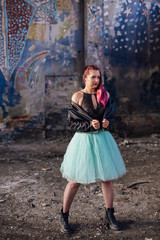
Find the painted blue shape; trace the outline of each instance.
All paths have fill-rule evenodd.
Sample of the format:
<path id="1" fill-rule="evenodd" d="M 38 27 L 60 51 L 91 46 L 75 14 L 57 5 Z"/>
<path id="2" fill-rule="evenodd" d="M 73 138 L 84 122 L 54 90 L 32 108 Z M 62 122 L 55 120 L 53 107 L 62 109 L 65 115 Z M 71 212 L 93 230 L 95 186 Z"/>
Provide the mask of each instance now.
<path id="1" fill-rule="evenodd" d="M 67 37 L 60 38 L 58 41 L 58 43 L 59 43 L 65 46 L 70 46 L 70 39 L 67 35 Z"/>
<path id="2" fill-rule="evenodd" d="M 15 94 L 14 84 L 9 84 L 6 80 L 1 70 L 0 71 L 0 106 L 3 112 L 3 118 L 7 117 L 8 115 L 8 113 L 6 109 L 6 106 L 13 107 L 20 102 L 20 94 L 18 93 Z"/>
<path id="3" fill-rule="evenodd" d="M 56 1 L 54 0 L 52 0 L 48 2 L 41 5 L 40 4 L 40 9 L 46 13 L 49 17 L 50 18 L 52 23 L 58 23 L 57 7 Z"/>
<path id="4" fill-rule="evenodd" d="M 120 25 L 119 21 L 118 23 L 117 21 L 115 24 L 115 27 L 119 27 Z"/>
<path id="5" fill-rule="evenodd" d="M 8 105 L 8 101 L 5 99 L 3 99 L 3 97 L 6 91 L 6 89 L 8 86 L 8 85 L 5 79 L 1 70 L 0 71 L 0 106 L 3 112 L 3 117 L 4 119 L 7 115 L 8 117 L 8 112 L 6 110 L 6 105 Z"/>

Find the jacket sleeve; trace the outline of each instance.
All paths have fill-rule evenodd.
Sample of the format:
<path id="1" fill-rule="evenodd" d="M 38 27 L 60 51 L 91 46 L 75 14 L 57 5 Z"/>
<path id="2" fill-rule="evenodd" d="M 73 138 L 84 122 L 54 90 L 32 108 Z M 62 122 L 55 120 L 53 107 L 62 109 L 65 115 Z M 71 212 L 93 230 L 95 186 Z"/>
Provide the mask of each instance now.
<path id="1" fill-rule="evenodd" d="M 114 122 L 115 116 L 115 109 L 111 99 L 110 97 L 109 100 L 107 104 L 106 109 L 104 114 L 104 118 L 108 120 L 109 121 L 109 125 L 110 127 L 113 122 Z"/>
<path id="2" fill-rule="evenodd" d="M 76 130 L 86 132 L 90 131 L 94 131 L 95 130 L 92 125 L 91 121 L 84 120 L 80 119 L 76 118 L 78 119 L 72 118 L 71 114 L 72 116 L 71 110 L 68 110 L 68 116 L 67 120 L 68 126 L 71 130 Z"/>

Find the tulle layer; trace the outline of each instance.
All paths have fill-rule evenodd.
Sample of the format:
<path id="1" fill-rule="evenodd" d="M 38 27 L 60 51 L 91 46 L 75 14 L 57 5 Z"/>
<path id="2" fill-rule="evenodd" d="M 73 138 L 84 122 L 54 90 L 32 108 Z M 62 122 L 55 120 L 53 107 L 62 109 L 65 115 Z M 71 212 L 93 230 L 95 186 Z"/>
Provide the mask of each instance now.
<path id="1" fill-rule="evenodd" d="M 92 183 L 98 181 L 104 181 L 116 179 L 123 175 L 126 171 L 125 165 L 117 145 L 114 139 L 111 134 L 107 131 L 101 131 L 97 133 L 75 133 L 68 146 L 60 169 L 62 173 L 62 177 L 66 178 L 69 181 L 85 184 Z"/>

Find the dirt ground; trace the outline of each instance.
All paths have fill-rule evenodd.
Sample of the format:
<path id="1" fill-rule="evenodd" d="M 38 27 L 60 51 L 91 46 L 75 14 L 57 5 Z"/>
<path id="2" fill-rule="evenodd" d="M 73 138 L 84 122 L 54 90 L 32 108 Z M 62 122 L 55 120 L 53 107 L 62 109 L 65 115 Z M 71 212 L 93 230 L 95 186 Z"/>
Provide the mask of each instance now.
<path id="1" fill-rule="evenodd" d="M 52 141 L 40 141 L 38 142 L 28 141 L 0 143 L 0 240 L 30 240 L 35 239 L 39 240 L 84 239 L 109 239 L 120 240 L 118 239 L 156 240 L 160 239 L 160 223 L 159 219 L 160 215 L 160 183 L 159 179 L 160 161 L 160 135 L 153 134 L 149 137 L 126 139 L 114 136 L 118 144 L 127 167 L 127 173 L 119 179 L 114 181 L 115 195 L 114 205 L 116 218 L 120 221 L 122 227 L 122 231 L 114 232 L 107 229 L 104 216 L 104 203 L 100 183 L 96 183 L 88 185 L 81 185 L 73 203 L 70 213 L 70 222 L 75 231 L 73 235 L 67 236 L 60 231 L 59 220 L 60 211 L 62 204 L 62 196 L 66 184 L 66 180 L 62 178 L 59 169 L 69 138 L 59 139 Z"/>

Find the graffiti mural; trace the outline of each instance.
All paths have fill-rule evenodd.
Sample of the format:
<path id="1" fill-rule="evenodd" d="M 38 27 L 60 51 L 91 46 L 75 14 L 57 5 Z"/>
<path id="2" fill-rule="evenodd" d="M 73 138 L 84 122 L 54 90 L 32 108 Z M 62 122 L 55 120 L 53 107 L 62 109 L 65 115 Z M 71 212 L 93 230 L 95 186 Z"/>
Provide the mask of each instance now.
<path id="1" fill-rule="evenodd" d="M 156 87 L 148 88 L 150 79 L 156 78 L 156 82 L 159 81 L 157 77 L 160 70 L 159 62 L 160 48 L 160 1 L 144 0 L 145 1 L 117 0 L 88 1 L 70 0 L 0 0 L 0 112 L 0 135 L 3 131 L 3 127 L 8 129 L 5 131 L 20 131 L 19 123 L 23 131 L 23 121 L 25 128 L 30 127 L 33 119 L 35 129 L 37 120 L 37 126 L 43 126 L 45 120 L 46 98 L 52 106 L 54 93 L 46 97 L 47 92 L 45 88 L 46 84 L 45 81 L 51 77 L 52 81 L 58 81 L 59 77 L 68 81 L 68 85 L 73 86 L 72 90 L 68 93 L 67 98 L 68 100 L 72 91 L 75 90 L 79 83 L 80 75 L 85 63 L 99 65 L 104 75 L 105 86 L 109 86 L 115 98 L 117 103 L 122 103 L 120 98 L 117 94 L 119 89 L 119 95 L 131 95 L 126 99 L 132 98 L 140 101 L 150 108 L 146 94 L 152 89 L 152 97 Z M 156 98 L 155 102 L 158 107 L 158 95 L 155 94 Z M 61 87 L 65 89 L 66 84 L 62 83 Z M 128 91 L 122 85 L 128 86 Z M 63 101 L 66 103 L 66 94 Z M 66 112 L 59 109 L 58 112 Z M 155 86 L 155 79 L 152 84 Z M 84 16 L 84 11 L 88 14 Z"/>
<path id="2" fill-rule="evenodd" d="M 9 84 L 6 80 L 1 70 L 0 73 L 0 106 L 3 111 L 3 113 L 2 117 L 4 118 L 8 116 L 8 109 L 9 107 L 13 107 L 20 102 L 20 95 L 15 89 L 13 86 L 13 84 Z"/>
<path id="3" fill-rule="evenodd" d="M 103 40 L 104 30 L 103 11 L 103 6 L 97 6 L 89 5 L 88 8 L 88 32 L 89 32 L 88 36 L 88 40 L 90 43 L 88 46 L 88 56 L 92 57 L 90 58 L 92 59 L 88 59 L 88 62 L 94 62 L 95 65 L 100 65 L 103 61 L 103 55 L 104 49 L 103 44 L 104 46 Z M 103 64 L 101 67 L 103 68 Z M 95 41 L 96 39 L 96 43 Z"/>
<path id="4" fill-rule="evenodd" d="M 104 80 L 104 85 L 114 98 L 117 111 L 120 120 L 124 116 L 124 125 L 126 115 L 131 116 L 130 118 L 138 126 L 136 116 L 143 115 L 144 120 L 148 114 L 152 120 L 156 123 L 159 123 L 159 117 L 156 110 L 160 108 L 159 96 L 158 94 L 160 66 L 159 62 L 160 50 L 160 1 L 145 0 L 141 1 L 137 0 L 133 1 L 129 0 L 116 0 L 112 1 L 108 0 L 100 1 L 95 1 L 89 0 L 87 8 L 88 25 L 87 26 L 87 64 L 97 64 L 103 72 Z M 157 124 L 156 128 L 160 130 L 159 124 Z M 153 116 L 151 115 L 157 113 Z"/>
<path id="5" fill-rule="evenodd" d="M 134 1 L 134 4 L 132 1 L 128 1 L 128 4 L 124 3 L 120 3 L 123 10 L 115 20 L 114 27 L 115 25 L 115 35 L 113 43 L 113 53 L 115 57 L 118 55 L 125 56 L 124 60 L 128 61 L 129 60 L 133 61 L 133 55 L 135 56 L 137 61 L 142 62 L 149 61 L 150 55 L 155 51 L 160 51 L 156 46 L 159 41 L 159 47 L 160 45 L 159 30 L 158 25 L 160 13 L 159 14 L 159 9 L 160 4 L 152 1 L 146 1 L 147 3 L 146 5 L 145 2 L 142 4 L 138 1 Z"/>
<path id="6" fill-rule="evenodd" d="M 101 52 L 102 48 L 105 56 L 109 56 L 111 58 L 112 64 L 117 64 L 120 60 L 126 63 L 135 61 L 135 59 L 139 61 L 139 63 L 145 62 L 150 60 L 151 56 L 156 55 L 157 57 L 160 52 L 160 2 L 148 0 L 144 1 L 119 0 L 115 1 L 104 0 L 104 8 L 101 3 L 99 6 L 91 4 L 88 7 L 88 36 L 89 34 L 88 40 L 90 43 L 88 47 L 88 57 L 93 56 L 94 59 L 89 59 L 88 61 L 97 62 L 102 53 Z M 100 51 L 97 52 L 101 54 L 94 54 L 95 50 L 99 44 L 102 43 Z M 103 67 L 103 61 L 100 61 L 98 65 L 102 64 Z"/>
<path id="7" fill-rule="evenodd" d="M 37 70 L 37 68 L 36 67 L 41 59 L 48 55 L 49 52 L 47 51 L 45 51 L 38 54 L 37 55 L 30 58 L 20 67 L 16 73 L 15 80 L 16 78 L 15 85 L 16 89 L 19 91 L 23 89 L 27 89 L 28 87 L 32 88 L 33 85 L 37 85 L 39 81 L 37 80 L 36 71 L 34 71 L 34 69 Z M 33 75 L 35 76 L 32 76 Z"/>
<path id="8" fill-rule="evenodd" d="M 34 15 L 36 9 L 34 5 L 29 1 L 19 0 L 15 0 L 9 1 L 11 0 L 7 0 L 5 1 L 5 5 L 6 25 L 6 32 L 7 42 L 6 40 L 7 46 L 7 66 L 9 78 L 13 72 L 14 69 L 18 61 L 19 60 L 24 49 L 25 43 L 30 23 Z"/>
<path id="9" fill-rule="evenodd" d="M 73 65 L 78 67 L 78 62 L 79 52 L 82 52 L 83 44 L 81 40 L 79 27 L 80 23 L 79 16 L 79 4 L 77 1 L 65 0 L 66 1 L 58 0 L 0 0 L 0 118 L 2 123 L 0 130 L 1 135 L 3 127 L 13 128 L 13 133 L 16 129 L 20 129 L 17 125 L 13 127 L 14 124 L 21 124 L 21 130 L 22 130 L 22 120 L 25 119 L 24 129 L 31 126 L 32 118 L 35 126 L 37 119 L 37 128 L 40 123 L 43 128 L 44 120 L 44 107 L 45 85 L 45 76 L 48 75 L 69 74 L 73 73 Z M 7 124 L 7 122 L 15 122 L 12 124 Z M 18 118 L 20 122 L 18 123 Z"/>
<path id="10" fill-rule="evenodd" d="M 2 13 L 3 15 L 2 9 L 2 5 L 0 5 L 0 70 L 1 68 L 4 73 L 5 65 L 5 56 L 4 47 L 4 43 L 3 28 L 3 22 Z"/>

